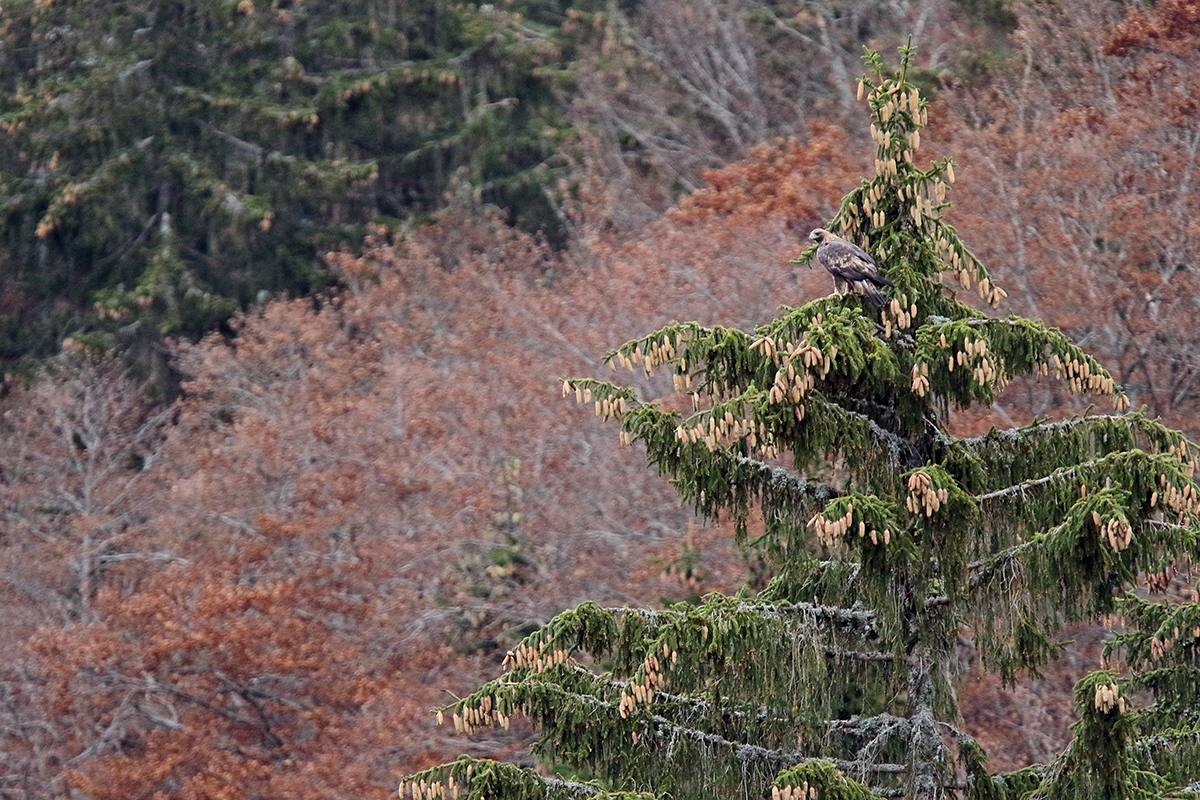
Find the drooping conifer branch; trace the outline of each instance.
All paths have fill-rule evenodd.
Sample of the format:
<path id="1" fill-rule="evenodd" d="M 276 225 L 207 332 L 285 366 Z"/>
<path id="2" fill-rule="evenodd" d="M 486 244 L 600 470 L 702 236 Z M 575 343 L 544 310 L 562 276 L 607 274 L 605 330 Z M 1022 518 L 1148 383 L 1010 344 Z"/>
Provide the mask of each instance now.
<path id="1" fill-rule="evenodd" d="M 845 464 L 869 485 L 891 483 L 896 473 L 922 457 L 914 442 L 887 430 L 868 415 L 847 409 L 816 392 L 806 398 L 805 420 L 797 420 L 792 412 L 768 411 L 748 417 L 746 410 L 765 399 L 765 393 L 753 387 L 711 409 L 686 417 L 634 399 L 627 389 L 597 380 L 570 380 L 564 383 L 564 395 L 574 394 L 580 403 L 595 405 L 597 415 L 618 418 L 623 426 L 622 442 L 644 441 L 649 459 L 661 472 L 673 474 L 677 488 L 701 516 L 716 518 L 723 511 L 733 514 L 741 533 L 751 505 L 760 501 L 785 523 L 808 519 L 826 490 L 782 478 L 781 472 L 761 470 L 759 453 L 773 454 L 785 442 L 794 452 L 841 453 Z M 798 470 L 809 466 L 798 462 Z"/>
<path id="2" fill-rule="evenodd" d="M 578 782 L 544 778 L 531 771 L 523 770 L 511 764 L 462 756 L 456 762 L 438 766 L 410 776 L 400 784 L 399 797 L 414 800 L 483 800 L 498 793 L 525 800 L 658 800 L 655 794 L 644 792 L 608 791 L 598 786 Z"/>
<path id="3" fill-rule="evenodd" d="M 787 637 L 832 631 L 846 637 L 862 638 L 870 635 L 875 614 L 868 610 L 799 603 L 753 601 L 710 594 L 698 607 L 677 606 L 660 611 L 637 608 L 604 608 L 592 603 L 585 603 L 556 617 L 541 630 L 526 638 L 513 652 L 513 666 L 520 666 L 537 658 L 550 659 L 554 651 L 585 651 L 598 659 L 620 655 L 623 670 L 635 669 L 651 654 L 670 658 L 661 648 L 687 647 L 690 640 L 705 648 L 716 647 L 719 637 L 735 634 L 749 621 L 754 625 L 777 626 L 776 634 Z"/>
<path id="4" fill-rule="evenodd" d="M 1039 421 L 1021 428 L 1003 431 L 995 430 L 983 436 L 957 440 L 942 436 L 936 438 L 935 455 L 949 466 L 966 488 L 975 493 L 982 494 L 1043 477 L 1055 470 L 1120 451 L 1138 448 L 1153 454 L 1176 451 L 1184 440 L 1180 433 L 1172 431 L 1139 412 L 1117 416 L 1089 416 L 1054 422 Z"/>
<path id="5" fill-rule="evenodd" d="M 1004 499 L 1018 498 L 1022 502 L 1028 502 L 1038 487 L 1084 479 L 1086 487 L 1087 474 L 1110 463 L 1113 457 L 1104 457 L 1085 462 L 1074 466 L 1060 468 L 1048 475 L 976 496 L 976 500 L 981 503 Z M 1125 457 L 1126 453 L 1121 452 L 1118 457 Z"/>
<path id="6" fill-rule="evenodd" d="M 1126 663 L 1143 671 L 1132 680 L 1139 687 L 1154 689 L 1160 696 L 1172 698 L 1164 704 L 1174 714 L 1187 713 L 1193 725 L 1200 723 L 1200 607 L 1195 602 L 1182 604 L 1155 602 L 1128 593 L 1116 604 L 1127 629 L 1120 632 L 1105 648 L 1106 658 L 1119 651 Z M 1168 564 L 1155 582 L 1161 589 L 1169 585 L 1174 569 Z"/>
<path id="7" fill-rule="evenodd" d="M 1065 622 L 1110 613 L 1116 606 L 1115 590 L 1123 583 L 1128 585 L 1157 568 L 1164 553 L 1200 553 L 1200 538 L 1195 527 L 1130 526 L 1122 512 L 1124 493 L 1110 488 L 1078 500 L 1060 524 L 970 566 L 970 592 L 977 602 L 974 627 L 986 661 L 996 664 L 1007 678 L 1010 664 L 1021 663 L 1035 667 L 1058 650 L 1050 638 Z"/>
<path id="8" fill-rule="evenodd" d="M 736 774 L 765 788 L 778 772 L 790 766 L 829 759 L 795 750 L 795 737 L 774 735 L 763 729 L 748 730 L 744 736 L 752 741 L 738 741 L 717 730 L 705 730 L 710 726 L 727 731 L 729 718 L 722 714 L 705 716 L 685 701 L 682 707 L 689 710 L 687 722 L 659 712 L 672 712 L 671 705 L 652 703 L 630 712 L 606 696 L 626 687 L 594 677 L 584 669 L 557 667 L 554 673 L 516 682 L 495 681 L 459 703 L 464 713 L 456 716 L 456 724 L 468 729 L 502 720 L 517 710 L 541 724 L 545 732 L 541 747 L 551 757 L 560 758 L 570 754 L 601 774 L 644 780 L 661 773 L 684 775 L 678 768 L 698 757 L 705 765 L 700 774 L 678 778 L 682 788 L 691 785 L 694 780 Z M 833 761 L 842 770 L 859 773 L 899 773 L 908 770 L 904 765 L 859 759 Z M 609 736 L 624 737 L 640 746 L 627 750 L 603 748 L 598 745 Z M 781 746 L 768 746 L 773 739 Z"/>
<path id="9" fill-rule="evenodd" d="M 900 717 L 885 712 L 864 717 L 853 717 L 849 719 L 830 720 L 829 729 L 841 732 L 848 732 L 862 736 L 876 736 L 881 730 L 906 728 L 909 723 L 908 717 Z"/>
<path id="10" fill-rule="evenodd" d="M 1127 580 L 1139 571 L 1154 571 L 1157 559 L 1167 552 L 1196 552 L 1197 536 L 1194 527 L 1200 507 L 1197 489 L 1190 477 L 1191 464 L 1181 464 L 1177 454 L 1148 454 L 1140 450 L 1120 451 L 1070 468 L 1060 469 L 1044 477 L 978 497 L 988 511 L 986 528 L 998 545 L 1010 545 L 1019 535 L 1032 542 L 1043 541 L 1043 552 L 1059 552 L 1060 585 L 1075 585 L 1074 574 L 1084 583 L 1103 579 L 1092 567 L 1079 570 L 1079 552 L 1068 547 L 1066 542 L 1086 542 L 1085 551 L 1094 554 L 1088 564 L 1116 570 L 1108 580 Z M 1157 524 L 1166 515 L 1176 526 Z M 1042 540 L 1032 536 L 1038 530 L 1046 530 Z M 1022 552 L 1034 555 L 1041 551 L 1023 547 Z M 1058 525 L 1045 526 L 1051 520 L 1062 520 Z"/>
<path id="11" fill-rule="evenodd" d="M 825 483 L 812 482 L 781 467 L 773 466 L 762 461 L 735 453 L 729 455 L 737 464 L 756 470 L 764 479 L 764 485 L 771 494 L 793 498 L 807 497 L 818 503 L 823 503 L 829 500 L 843 495 L 842 491 Z"/>
<path id="12" fill-rule="evenodd" d="M 894 657 L 873 647 L 872 613 L 806 604 L 752 603 L 742 599 L 711 596 L 700 606 L 647 614 L 621 609 L 601 609 L 589 604 L 559 616 L 542 631 L 526 639 L 506 658 L 514 679 L 531 678 L 566 661 L 570 652 L 580 648 L 598 659 L 615 659 L 616 674 L 644 685 L 639 689 L 621 692 L 630 695 L 620 703 L 633 709 L 663 691 L 717 697 L 756 709 L 760 704 L 745 699 L 755 697 L 755 687 L 764 684 L 798 688 L 767 707 L 770 714 L 784 716 L 822 712 L 829 696 L 798 691 L 816 675 L 826 675 L 834 680 L 847 681 L 861 674 L 860 664 L 888 664 Z M 481 697 L 458 704 L 476 708 L 490 687 L 483 688 Z"/>
<path id="13" fill-rule="evenodd" d="M 1056 329 L 1049 329 L 1039 321 L 1013 317 L 1002 319 L 944 319 L 933 317 L 919 330 L 916 360 L 922 375 L 940 388 L 934 393 L 962 408 L 974 403 L 987 404 L 1014 378 L 1023 375 L 1053 376 L 1064 381 L 1072 392 L 1111 396 L 1118 408 L 1127 408 L 1128 402 L 1109 372 Z"/>

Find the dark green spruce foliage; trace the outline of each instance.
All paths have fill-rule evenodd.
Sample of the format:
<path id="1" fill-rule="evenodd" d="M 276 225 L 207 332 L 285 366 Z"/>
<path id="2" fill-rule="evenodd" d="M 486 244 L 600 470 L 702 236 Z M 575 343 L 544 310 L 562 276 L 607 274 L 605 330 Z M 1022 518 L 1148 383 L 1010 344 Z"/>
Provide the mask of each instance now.
<path id="1" fill-rule="evenodd" d="M 484 6 L 440 0 L 414 4 L 395 0 L 146 0 L 11 0 L 0 9 L 0 276 L 0 359 L 55 352 L 62 337 L 83 329 L 103 332 L 102 346 L 153 333 L 198 335 L 265 290 L 305 291 L 328 280 L 320 261 L 325 251 L 361 241 L 368 222 L 404 219 L 438 208 L 453 189 L 511 209 L 512 220 L 533 230 L 554 224 L 535 170 L 552 154 L 562 124 L 556 116 L 550 83 L 534 73 L 563 56 L 549 36 L 562 10 L 543 8 L 544 25 L 519 13 L 527 4 Z"/>
<path id="2" fill-rule="evenodd" d="M 1194 460 L 1182 435 L 1136 413 L 1089 416 L 959 439 L 945 432 L 950 409 L 988 403 L 1012 377 L 1034 375 L 1127 405 L 1108 373 L 1058 331 L 1028 319 L 986 317 L 960 301 L 942 278 L 945 273 L 994 302 L 1004 296 L 941 215 L 953 164 L 943 159 L 922 170 L 914 160 L 927 107 L 905 75 L 912 53 L 906 49 L 895 77 L 872 55 L 875 79 L 863 81 L 878 147 L 876 176 L 850 191 L 829 228 L 872 252 L 895 287 L 882 310 L 853 294 L 813 300 L 750 332 L 673 323 L 608 355 L 614 366 L 673 373 L 677 390 L 691 395 L 695 413 L 681 416 L 614 383 L 569 379 L 563 390 L 621 425 L 621 439 L 643 442 L 649 459 L 703 517 L 731 516 L 742 540 L 773 561 L 776 576 L 758 596 L 709 594 L 698 604 L 653 610 L 585 605 L 557 617 L 510 652 L 504 676 L 442 710 L 466 731 L 524 714 L 541 726 L 540 756 L 595 777 L 588 785 L 551 780 L 504 764 L 466 759 L 413 776 L 400 786 L 403 797 L 484 799 L 613 797 L 635 791 L 673 800 L 907 797 L 1106 799 L 1181 797 L 1200 776 L 1200 611 L 1195 604 L 1150 603 L 1133 585 L 1161 586 L 1172 564 L 1200 557 L 1200 521 Z M 1126 626 L 1107 654 L 1112 666 L 1079 682 L 1074 742 L 1053 762 L 1006 775 L 988 775 L 983 749 L 957 726 L 955 640 L 968 627 L 986 664 L 1014 683 L 1053 657 L 1062 624 L 1118 614 Z M 760 506 L 765 527 L 752 533 L 746 520 Z M 832 484 L 803 476 L 835 475 Z"/>

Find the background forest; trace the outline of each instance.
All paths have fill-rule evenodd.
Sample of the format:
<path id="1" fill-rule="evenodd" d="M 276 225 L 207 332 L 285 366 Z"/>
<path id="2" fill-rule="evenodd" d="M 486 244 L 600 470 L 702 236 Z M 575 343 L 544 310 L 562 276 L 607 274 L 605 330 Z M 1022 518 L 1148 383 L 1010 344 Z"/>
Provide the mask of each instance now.
<path id="1" fill-rule="evenodd" d="M 0 11 L 0 354 L 5 366 L 0 422 L 0 798 L 386 797 L 401 776 L 459 755 L 524 758 L 531 730 L 453 735 L 428 712 L 494 675 L 508 648 L 563 609 L 584 602 L 658 604 L 765 582 L 765 566 L 734 546 L 730 529 L 699 524 L 636 450 L 558 396 L 563 375 L 596 375 L 607 347 L 674 319 L 748 328 L 833 289 L 828 275 L 788 263 L 870 166 L 872 143 L 854 96 L 864 44 L 890 55 L 913 34 L 921 93 L 933 100 L 924 152 L 955 157 L 958 180 L 947 217 L 1010 294 L 999 309 L 1056 325 L 1112 371 L 1134 406 L 1197 438 L 1197 406 L 1200 96 L 1200 1 L 1022 0 L 755 2 L 748 0 L 514 0 L 492 4 L 379 0 L 333 2 L 9 0 Z M 1067 741 L 1072 683 L 1097 661 L 1104 629 L 1077 630 L 1061 661 L 1010 691 L 975 671 L 971 630 L 960 632 L 966 724 L 999 769 L 1044 760 Z M 958 433 L 1085 412 L 1084 402 L 1051 384 L 1017 381 L 989 408 L 956 417 Z M 645 395 L 670 394 L 670 384 L 643 381 Z"/>

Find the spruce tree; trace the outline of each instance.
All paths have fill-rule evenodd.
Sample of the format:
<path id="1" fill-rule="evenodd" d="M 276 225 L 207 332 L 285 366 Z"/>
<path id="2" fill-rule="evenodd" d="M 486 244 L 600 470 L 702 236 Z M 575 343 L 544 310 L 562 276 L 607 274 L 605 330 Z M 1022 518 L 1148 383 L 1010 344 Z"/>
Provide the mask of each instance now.
<path id="1" fill-rule="evenodd" d="M 164 334 L 198 337 L 265 292 L 307 292 L 334 279 L 321 260 L 325 252 L 362 241 L 368 222 L 394 224 L 441 208 L 448 193 L 465 192 L 506 208 L 515 223 L 553 233 L 558 222 L 542 191 L 548 160 L 566 124 L 557 111 L 551 80 L 535 71 L 563 60 L 550 20 L 522 20 L 524 6 L 496 8 L 438 0 L 419 4 L 357 0 L 322 3 L 239 0 L 54 0 L 14 0 L 0 7 L 0 266 L 0 291 L 11 293 L 0 313 L 0 358 L 6 369 L 24 356 L 54 353 L 63 337 L 88 332 L 96 345 L 129 347 Z"/>
<path id="2" fill-rule="evenodd" d="M 667 369 L 694 412 L 678 414 L 618 383 L 571 378 L 562 390 L 620 425 L 622 443 L 643 442 L 648 458 L 701 516 L 733 518 L 739 537 L 774 565 L 767 588 L 654 610 L 586 604 L 560 615 L 509 652 L 503 676 L 439 711 L 465 732 L 525 715 L 542 728 L 538 756 L 589 778 L 586 782 L 551 779 L 515 765 L 467 758 L 411 776 L 399 788 L 405 797 L 516 800 L 610 797 L 731 798 L 1112 798 L 1179 797 L 1200 788 L 1200 607 L 1153 601 L 1173 569 L 1200 554 L 1200 509 L 1192 445 L 1180 434 L 1126 408 L 1124 393 L 1105 369 L 1060 332 L 1032 319 L 984 315 L 957 297 L 950 278 L 995 306 L 1005 295 L 943 217 L 954 164 L 947 158 L 918 167 L 916 156 L 929 105 L 909 77 L 913 50 L 904 47 L 898 71 L 871 53 L 859 93 L 869 104 L 877 150 L 874 176 L 849 192 L 828 228 L 872 253 L 894 286 L 881 309 L 856 294 L 833 295 L 790 309 L 751 332 L 677 322 L 613 350 L 607 361 L 649 375 Z M 988 774 L 985 751 L 961 729 L 955 689 L 959 631 L 971 629 L 983 664 L 1014 684 L 1054 658 L 1065 623 L 1122 618 L 1124 629 L 1107 647 L 1106 667 L 1077 683 L 1074 740 L 1053 762 L 1002 775 Z M 1072 392 L 1107 398 L 1116 410 L 960 439 L 947 432 L 950 412 L 991 401 L 1019 375 L 1061 381 Z M 751 531 L 750 514 L 758 506 L 763 521 Z"/>

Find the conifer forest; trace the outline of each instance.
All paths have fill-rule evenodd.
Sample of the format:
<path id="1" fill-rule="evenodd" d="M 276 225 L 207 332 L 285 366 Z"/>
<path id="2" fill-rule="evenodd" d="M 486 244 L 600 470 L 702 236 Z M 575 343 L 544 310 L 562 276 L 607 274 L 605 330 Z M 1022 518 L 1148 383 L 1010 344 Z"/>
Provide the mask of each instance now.
<path id="1" fill-rule="evenodd" d="M 0 800 L 1175 800 L 1200 799 L 1200 141 L 1200 0 L 6 0 L 0 17 Z M 834 281 L 809 234 L 819 227 L 863 250 L 877 265 L 882 302 Z"/>

